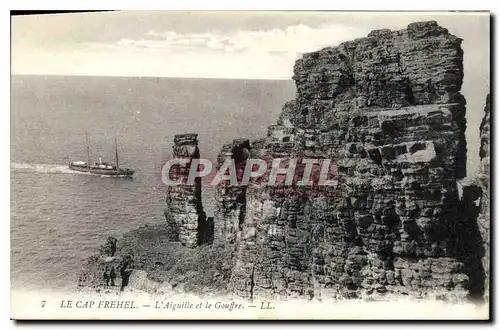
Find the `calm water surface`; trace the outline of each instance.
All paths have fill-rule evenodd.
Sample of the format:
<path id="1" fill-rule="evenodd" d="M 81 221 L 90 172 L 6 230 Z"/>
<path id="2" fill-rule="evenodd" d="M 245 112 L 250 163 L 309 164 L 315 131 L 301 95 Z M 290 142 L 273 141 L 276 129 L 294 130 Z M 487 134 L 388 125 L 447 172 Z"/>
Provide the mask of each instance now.
<path id="1" fill-rule="evenodd" d="M 222 144 L 239 137 L 258 138 L 265 134 L 267 126 L 275 122 L 283 104 L 294 97 L 295 90 L 292 81 L 264 81 L 144 78 L 38 76 L 12 76 L 11 101 L 11 276 L 13 288 L 36 289 L 74 289 L 82 260 L 97 249 L 109 235 L 118 235 L 144 224 L 163 221 L 164 189 L 160 181 L 160 169 L 163 161 L 171 155 L 174 133 L 195 132 L 199 134 L 201 155 L 214 160 Z M 65 165 L 65 156 L 75 159 L 86 159 L 85 132 L 90 136 L 91 156 L 94 160 L 101 156 L 106 160 L 114 160 L 114 137 L 118 137 L 121 165 L 137 170 L 133 179 L 102 177 L 69 171 Z M 212 213 L 210 189 L 205 189 L 205 207 L 208 213 Z"/>

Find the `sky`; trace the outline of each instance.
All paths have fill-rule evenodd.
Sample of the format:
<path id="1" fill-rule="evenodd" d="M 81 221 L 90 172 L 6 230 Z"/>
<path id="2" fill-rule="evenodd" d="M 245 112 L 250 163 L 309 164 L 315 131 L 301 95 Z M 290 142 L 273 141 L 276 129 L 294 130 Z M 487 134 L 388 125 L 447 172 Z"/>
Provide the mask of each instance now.
<path id="1" fill-rule="evenodd" d="M 482 61 L 489 52 L 489 14 L 471 13 L 375 13 L 359 12 L 355 13 L 325 12 L 212 12 L 119 11 L 115 12 L 59 14 L 12 17 L 12 74 L 47 74 L 70 75 L 184 77 L 267 79 L 287 79 L 291 78 L 294 61 L 303 53 L 338 44 L 343 41 L 365 36 L 372 30 L 381 28 L 400 29 L 415 21 L 434 20 L 464 40 L 464 49 L 472 62 Z M 484 65 L 479 69 L 484 71 Z"/>

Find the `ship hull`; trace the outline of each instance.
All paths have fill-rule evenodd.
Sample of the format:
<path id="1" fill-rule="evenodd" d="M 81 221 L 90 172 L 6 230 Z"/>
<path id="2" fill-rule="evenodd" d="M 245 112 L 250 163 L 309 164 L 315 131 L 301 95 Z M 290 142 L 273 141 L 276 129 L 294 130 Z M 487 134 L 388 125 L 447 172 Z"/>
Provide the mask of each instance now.
<path id="1" fill-rule="evenodd" d="M 114 176 L 131 176 L 133 175 L 135 171 L 127 169 L 110 169 L 94 168 L 86 166 L 81 166 L 77 165 L 69 164 L 69 168 L 74 171 L 90 173 L 91 174 L 101 175 Z"/>

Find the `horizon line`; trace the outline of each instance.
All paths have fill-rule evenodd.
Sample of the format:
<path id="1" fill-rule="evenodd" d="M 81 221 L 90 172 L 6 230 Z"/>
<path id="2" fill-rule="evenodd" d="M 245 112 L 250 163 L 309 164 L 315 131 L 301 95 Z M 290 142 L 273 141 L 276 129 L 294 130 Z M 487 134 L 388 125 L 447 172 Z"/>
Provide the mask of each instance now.
<path id="1" fill-rule="evenodd" d="M 292 77 L 286 78 L 270 78 L 238 77 L 203 77 L 181 76 L 155 76 L 123 75 L 104 75 L 82 74 L 48 74 L 26 73 L 13 73 L 11 72 L 10 76 L 47 76 L 70 77 L 74 76 L 79 77 L 105 77 L 128 78 L 155 78 L 159 79 L 163 78 L 172 79 L 199 79 L 222 80 L 258 80 L 281 81 L 293 81 Z"/>

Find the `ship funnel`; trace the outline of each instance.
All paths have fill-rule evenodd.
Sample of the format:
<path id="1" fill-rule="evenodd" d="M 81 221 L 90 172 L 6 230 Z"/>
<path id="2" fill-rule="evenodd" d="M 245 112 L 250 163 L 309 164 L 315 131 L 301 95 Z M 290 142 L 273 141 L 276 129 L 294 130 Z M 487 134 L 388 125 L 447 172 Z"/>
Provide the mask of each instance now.
<path id="1" fill-rule="evenodd" d="M 102 164 L 102 160 L 100 156 L 99 159 L 99 164 Z"/>

